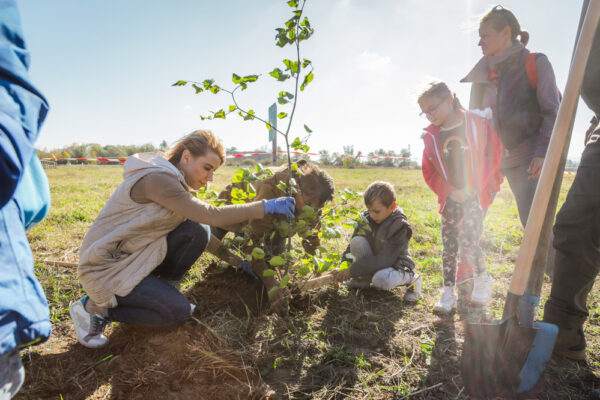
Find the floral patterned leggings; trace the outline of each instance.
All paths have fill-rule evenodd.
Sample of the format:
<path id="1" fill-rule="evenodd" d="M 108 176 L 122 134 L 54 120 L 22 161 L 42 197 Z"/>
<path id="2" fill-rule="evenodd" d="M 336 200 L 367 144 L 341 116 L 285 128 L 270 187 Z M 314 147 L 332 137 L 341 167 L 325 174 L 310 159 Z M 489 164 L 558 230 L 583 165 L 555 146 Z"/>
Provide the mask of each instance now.
<path id="1" fill-rule="evenodd" d="M 459 249 L 461 253 L 461 260 L 473 268 L 474 275 L 480 275 L 486 272 L 486 266 L 480 246 L 480 241 L 483 229 L 483 223 L 484 213 L 476 196 L 472 196 L 461 203 L 448 199 L 442 212 L 441 223 L 441 228 L 443 248 L 442 259 L 444 285 L 452 287 L 456 284 L 456 273 Z"/>

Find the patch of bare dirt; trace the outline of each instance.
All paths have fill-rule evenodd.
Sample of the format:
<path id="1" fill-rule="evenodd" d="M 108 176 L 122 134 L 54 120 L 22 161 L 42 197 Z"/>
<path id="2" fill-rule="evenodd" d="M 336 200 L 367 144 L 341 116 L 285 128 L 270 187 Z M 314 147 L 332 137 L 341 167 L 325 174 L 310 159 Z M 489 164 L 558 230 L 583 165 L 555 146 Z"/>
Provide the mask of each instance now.
<path id="1" fill-rule="evenodd" d="M 208 326 L 201 322 L 202 314 L 228 309 L 237 317 L 259 313 L 266 304 L 261 284 L 230 269 L 220 273 L 210 270 L 208 275 L 185 295 L 198 305 L 193 318 L 182 326 L 169 329 L 156 329 L 138 328 L 122 324 L 108 327 L 106 333 L 110 340 L 104 349 L 88 349 L 77 343 L 73 326 L 70 321 L 55 324 L 53 334 L 49 341 L 24 353 L 24 362 L 26 369 L 26 382 L 16 398 L 20 399 L 31 398 L 101 399 L 272 399 L 276 396 L 263 381 L 255 367 L 246 363 L 239 352 L 233 350 Z"/>

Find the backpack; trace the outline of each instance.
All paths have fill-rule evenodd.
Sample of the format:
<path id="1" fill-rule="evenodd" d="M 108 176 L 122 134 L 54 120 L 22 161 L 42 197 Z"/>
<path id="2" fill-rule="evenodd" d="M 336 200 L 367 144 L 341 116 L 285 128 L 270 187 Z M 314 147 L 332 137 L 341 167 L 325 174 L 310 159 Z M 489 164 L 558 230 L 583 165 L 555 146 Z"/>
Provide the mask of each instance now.
<path id="1" fill-rule="evenodd" d="M 538 78 L 537 74 L 536 59 L 537 54 L 533 52 L 529 52 L 526 56 L 526 64 L 525 62 L 526 71 L 530 84 L 533 89 L 537 89 Z M 562 99 L 562 92 L 558 89 L 558 96 L 560 102 Z"/>

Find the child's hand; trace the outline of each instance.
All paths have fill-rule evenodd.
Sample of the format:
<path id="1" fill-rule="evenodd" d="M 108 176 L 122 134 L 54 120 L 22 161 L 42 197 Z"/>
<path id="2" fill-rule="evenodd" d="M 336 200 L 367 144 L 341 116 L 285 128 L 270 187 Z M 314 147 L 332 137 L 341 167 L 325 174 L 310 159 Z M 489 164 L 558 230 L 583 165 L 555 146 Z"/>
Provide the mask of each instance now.
<path id="1" fill-rule="evenodd" d="M 332 275 L 334 275 L 336 283 L 341 283 L 345 281 L 350 279 L 351 277 L 350 269 L 348 268 L 344 270 L 336 270 L 332 271 Z"/>

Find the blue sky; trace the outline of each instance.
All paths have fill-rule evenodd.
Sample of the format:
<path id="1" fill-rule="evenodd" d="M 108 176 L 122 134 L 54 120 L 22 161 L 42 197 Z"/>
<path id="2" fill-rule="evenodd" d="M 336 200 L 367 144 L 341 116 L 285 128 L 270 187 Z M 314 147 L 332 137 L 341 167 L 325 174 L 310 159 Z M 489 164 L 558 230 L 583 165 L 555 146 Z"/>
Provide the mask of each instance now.
<path id="1" fill-rule="evenodd" d="M 274 45 L 274 29 L 289 17 L 290 9 L 282 0 L 238 0 L 172 0 L 20 0 L 19 4 L 28 45 L 32 53 L 31 79 L 50 101 L 51 111 L 36 146 L 51 148 L 73 143 L 130 144 L 173 142 L 194 129 L 212 129 L 228 147 L 249 150 L 268 145 L 267 131 L 263 124 L 230 116 L 227 120 L 201 121 L 199 115 L 232 104 L 227 95 L 194 94 L 191 89 L 170 86 L 177 80 L 199 80 L 213 78 L 224 87 L 232 87 L 231 74 L 261 73 L 259 80 L 239 97 L 240 103 L 264 116 L 280 90 L 291 90 L 267 75 L 273 68 L 282 66 L 281 59 L 293 57 L 290 48 L 280 49 Z M 445 80 L 464 104 L 468 104 L 469 86 L 458 82 L 481 57 L 477 31 L 479 18 L 495 4 L 477 0 L 308 0 L 306 13 L 315 28 L 315 35 L 303 44 L 302 56 L 313 60 L 315 79 L 301 94 L 292 133 L 303 137 L 305 123 L 314 131 L 309 141 L 312 150 L 342 151 L 342 146 L 351 145 L 365 153 L 380 148 L 397 151 L 410 145 L 413 155 L 420 157 L 422 149 L 421 130 L 428 122 L 418 116 L 417 95 L 432 80 Z M 547 54 L 554 68 L 559 88 L 564 91 L 582 1 L 547 0 L 511 1 L 501 3 L 515 12 L 523 28 L 531 33 L 529 49 Z M 593 114 L 580 102 L 569 157 L 577 160 L 583 148 L 583 135 Z"/>

